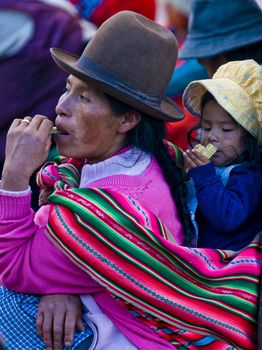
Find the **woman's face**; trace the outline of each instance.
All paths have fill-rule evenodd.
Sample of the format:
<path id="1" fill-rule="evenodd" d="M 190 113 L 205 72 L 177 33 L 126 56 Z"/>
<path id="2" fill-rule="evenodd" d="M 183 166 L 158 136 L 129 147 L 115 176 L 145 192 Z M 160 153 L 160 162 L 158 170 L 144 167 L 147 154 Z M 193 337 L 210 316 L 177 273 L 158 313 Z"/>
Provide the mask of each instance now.
<path id="1" fill-rule="evenodd" d="M 55 140 L 59 154 L 70 157 L 85 159 L 92 163 L 96 163 L 105 159 L 125 145 L 126 141 L 126 133 L 119 132 L 122 117 L 116 117 L 105 95 L 91 84 L 85 82 L 71 75 L 67 79 L 66 89 L 65 93 L 61 96 L 56 107 L 57 117 L 55 123 L 58 129 L 64 133 L 55 135 Z"/>
<path id="2" fill-rule="evenodd" d="M 212 100 L 208 102 L 204 105 L 203 109 L 201 133 L 201 143 L 205 146 L 210 143 L 214 145 L 217 149 L 217 151 L 211 159 L 216 166 L 224 166 L 233 161 L 240 155 L 245 151 L 245 145 L 244 138 L 245 140 L 246 131 L 237 123 L 234 120 L 218 103 Z"/>

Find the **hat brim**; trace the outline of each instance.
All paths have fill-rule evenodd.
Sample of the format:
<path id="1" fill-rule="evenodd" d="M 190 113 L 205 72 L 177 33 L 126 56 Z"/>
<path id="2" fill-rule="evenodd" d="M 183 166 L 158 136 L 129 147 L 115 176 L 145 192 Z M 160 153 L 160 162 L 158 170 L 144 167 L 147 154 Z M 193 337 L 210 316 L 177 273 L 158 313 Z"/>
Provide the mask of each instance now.
<path id="1" fill-rule="evenodd" d="M 212 57 L 229 51 L 256 43 L 262 41 L 262 33 L 261 29 L 262 25 L 261 17 L 258 21 L 254 21 L 254 23 L 243 23 L 242 27 L 236 28 L 232 28 L 230 32 L 229 30 L 224 33 L 201 32 L 197 33 L 193 32 L 188 34 L 182 46 L 179 51 L 178 56 L 179 59 L 185 59 L 196 58 L 194 59 Z"/>
<path id="2" fill-rule="evenodd" d="M 182 120 L 184 117 L 184 112 L 173 100 L 165 96 L 162 100 L 159 105 L 143 100 L 143 94 L 132 94 L 132 89 L 124 84 L 118 84 L 112 77 L 111 72 L 105 73 L 105 71 L 101 72 L 95 64 L 89 64 L 88 69 L 82 70 L 77 63 L 79 59 L 79 57 L 63 50 L 56 48 L 51 48 L 50 50 L 52 57 L 57 65 L 63 70 L 70 74 L 71 74 L 83 81 L 91 82 L 105 93 L 125 103 L 131 107 L 147 114 L 157 119 L 172 122 Z"/>
<path id="3" fill-rule="evenodd" d="M 190 37 L 190 34 L 179 51 L 178 56 L 179 59 L 193 59 L 206 58 L 216 56 L 226 52 L 231 51 L 238 48 L 253 44 L 262 40 L 262 33 L 255 32 L 252 37 L 251 35 L 245 39 L 241 34 L 235 39 L 228 37 L 222 37 L 206 38 L 208 37 L 198 38 Z"/>
<path id="4" fill-rule="evenodd" d="M 201 117 L 202 111 L 202 101 L 204 94 L 208 91 L 222 108 L 245 129 L 250 133 L 256 137 L 258 137 L 246 122 L 246 118 L 240 116 L 251 115 L 255 114 L 255 108 L 249 95 L 237 83 L 230 79 L 224 78 L 217 79 L 209 79 L 194 81 L 189 84 L 185 90 L 183 96 L 183 105 L 190 113 L 197 117 Z M 230 91 L 230 94 L 229 94 L 225 91 Z"/>

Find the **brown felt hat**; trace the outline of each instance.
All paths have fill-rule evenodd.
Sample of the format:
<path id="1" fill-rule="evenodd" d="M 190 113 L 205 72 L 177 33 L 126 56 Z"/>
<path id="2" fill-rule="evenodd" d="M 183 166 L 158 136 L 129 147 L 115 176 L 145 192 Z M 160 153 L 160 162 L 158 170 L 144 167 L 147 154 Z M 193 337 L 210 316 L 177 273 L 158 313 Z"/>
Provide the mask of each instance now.
<path id="1" fill-rule="evenodd" d="M 60 68 L 84 81 L 93 83 L 101 90 L 134 108 L 155 118 L 170 121 L 175 121 L 183 119 L 184 115 L 182 110 L 170 99 L 165 96 L 166 91 L 177 61 L 178 48 L 176 39 L 173 33 L 167 29 L 139 14 L 129 11 L 122 11 L 111 17 L 101 25 L 88 44 L 80 57 L 56 48 L 51 49 L 52 58 Z"/>

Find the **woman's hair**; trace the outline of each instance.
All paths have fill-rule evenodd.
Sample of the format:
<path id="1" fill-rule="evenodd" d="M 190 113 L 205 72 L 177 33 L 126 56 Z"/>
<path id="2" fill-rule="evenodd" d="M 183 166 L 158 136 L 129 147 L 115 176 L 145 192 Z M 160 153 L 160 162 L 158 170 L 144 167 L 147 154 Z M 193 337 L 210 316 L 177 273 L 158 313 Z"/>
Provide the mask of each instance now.
<path id="1" fill-rule="evenodd" d="M 142 118 L 136 126 L 128 132 L 128 143 L 133 146 L 135 146 L 148 153 L 154 155 L 163 173 L 165 179 L 170 189 L 172 196 L 177 208 L 183 227 L 186 239 L 184 244 L 190 246 L 194 235 L 194 231 L 187 206 L 186 199 L 186 188 L 183 171 L 172 158 L 164 142 L 165 134 L 165 126 L 164 121 L 153 118 L 145 114 L 140 112 Z M 133 108 L 107 95 L 110 105 L 117 115 L 121 115 Z"/>
<path id="2" fill-rule="evenodd" d="M 245 152 L 237 157 L 234 161 L 234 163 L 250 162 L 255 163 L 259 162 L 259 160 L 261 156 L 259 152 L 259 149 L 257 139 L 247 131 L 245 130 L 244 136 L 245 148 Z M 200 129 L 201 127 L 201 117 L 200 120 L 188 131 L 187 136 L 188 143 L 189 143 L 192 148 L 196 143 L 200 142 L 199 138 L 194 136 L 196 134 L 195 131 Z M 201 114 L 203 113 L 203 109 L 206 104 L 211 101 L 213 101 L 217 102 L 213 95 L 208 91 L 203 95 L 203 97 L 201 103 Z M 232 118 L 235 123 L 238 124 L 236 120 Z"/>

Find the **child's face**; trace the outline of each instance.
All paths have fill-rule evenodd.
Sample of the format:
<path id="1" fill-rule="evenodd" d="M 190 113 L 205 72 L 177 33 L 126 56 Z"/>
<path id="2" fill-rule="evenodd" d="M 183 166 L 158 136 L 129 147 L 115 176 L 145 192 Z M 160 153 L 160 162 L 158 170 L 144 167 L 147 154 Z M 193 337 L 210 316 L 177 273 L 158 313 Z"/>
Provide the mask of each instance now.
<path id="1" fill-rule="evenodd" d="M 203 108 L 202 123 L 202 128 L 201 143 L 205 146 L 210 143 L 214 145 L 217 149 L 217 151 L 211 159 L 216 166 L 224 166 L 233 161 L 241 154 L 245 151 L 245 142 L 244 142 L 246 131 L 216 102 L 212 100 L 206 103 Z"/>

